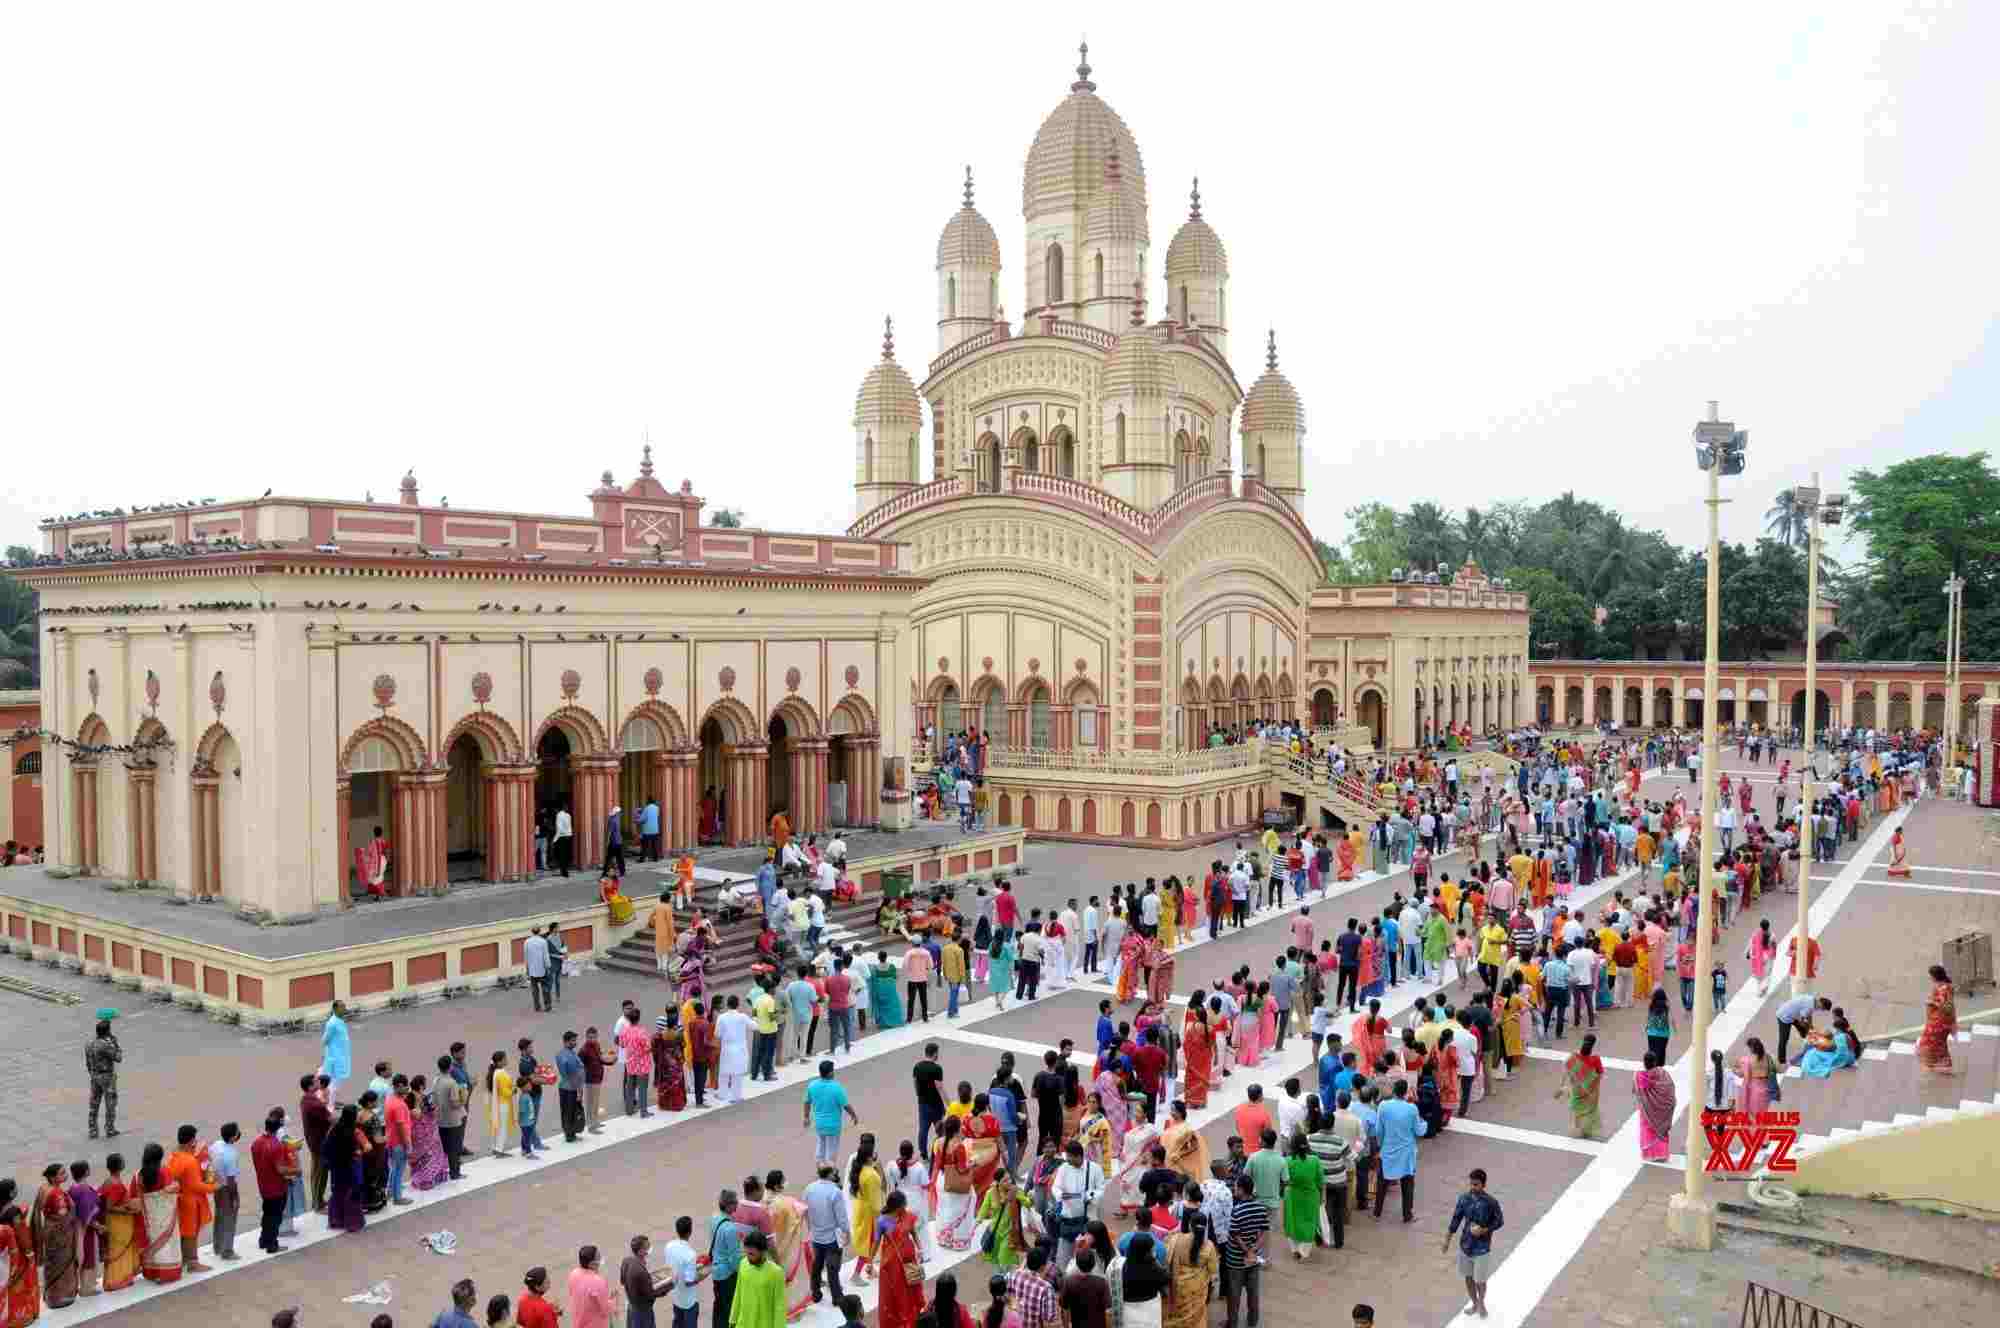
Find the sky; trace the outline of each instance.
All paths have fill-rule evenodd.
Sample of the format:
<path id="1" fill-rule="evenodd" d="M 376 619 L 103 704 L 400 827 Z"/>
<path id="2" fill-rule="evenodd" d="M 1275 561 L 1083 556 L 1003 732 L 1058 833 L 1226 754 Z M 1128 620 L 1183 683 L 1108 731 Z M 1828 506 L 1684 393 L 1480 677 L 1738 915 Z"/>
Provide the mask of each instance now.
<path id="1" fill-rule="evenodd" d="M 579 513 L 605 467 L 627 481 L 649 436 L 661 476 L 772 529 L 839 530 L 853 516 L 853 398 L 892 314 L 901 362 L 919 380 L 936 349 L 935 245 L 969 166 L 1003 250 L 1002 303 L 1018 322 L 1024 300 L 1020 170 L 1037 127 L 1065 95 L 1084 35 L 1099 91 L 1136 134 L 1149 183 L 1152 246 L 1163 254 L 1199 174 L 1205 215 L 1228 246 L 1234 364 L 1247 388 L 1269 327 L 1307 410 L 1307 520 L 1337 543 L 1350 505 L 1544 500 L 1569 489 L 1688 544 L 1705 533 L 1689 432 L 1711 398 L 1752 437 L 1748 474 L 1728 483 L 1724 538 L 1753 539 L 1777 489 L 1934 451 L 2000 450 L 2000 79 L 2000 5 L 1858 2 L 1809 5 L 1069 6 L 843 6 L 115 3 L 0 7 L 0 418 L 0 542 L 38 544 L 37 520 L 87 507 L 262 493 L 387 499 L 406 468 L 452 505 Z"/>

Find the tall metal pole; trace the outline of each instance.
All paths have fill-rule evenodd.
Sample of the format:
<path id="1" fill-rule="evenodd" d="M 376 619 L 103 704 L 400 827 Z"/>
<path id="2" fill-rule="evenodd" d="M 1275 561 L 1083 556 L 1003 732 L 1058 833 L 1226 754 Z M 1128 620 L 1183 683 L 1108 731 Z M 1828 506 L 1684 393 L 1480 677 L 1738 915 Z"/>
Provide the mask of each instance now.
<path id="1" fill-rule="evenodd" d="M 1684 1192 L 1670 1203 L 1669 1228 L 1673 1240 L 1687 1248 L 1713 1249 L 1716 1238 L 1715 1210 L 1706 1196 L 1706 1161 L 1709 1150 L 1700 1107 L 1709 1066 L 1709 1033 L 1714 1011 L 1711 982 L 1716 838 L 1715 826 L 1719 754 L 1716 723 L 1716 697 L 1719 686 L 1719 508 L 1721 504 L 1719 485 L 1725 449 L 1734 429 L 1719 421 L 1719 409 L 1711 402 L 1709 420 L 1696 428 L 1697 442 L 1708 448 L 1707 476 L 1709 521 L 1706 578 L 1706 630 L 1702 720 L 1703 729 L 1699 891 L 1696 915 L 1695 1006 L 1689 1057 L 1692 1068 L 1687 1126 Z"/>
<path id="2" fill-rule="evenodd" d="M 1955 573 L 1947 581 L 1948 614 L 1946 652 L 1947 696 L 1945 710 L 1945 725 L 1947 732 L 1945 771 L 1947 775 L 1955 763 L 1959 723 L 1959 638 L 1962 625 L 1962 595 L 1965 581 Z"/>
<path id="3" fill-rule="evenodd" d="M 1814 472 L 1809 509 L 1809 546 L 1804 715 L 1801 799 L 1798 809 L 1802 827 L 1810 831 L 1810 823 L 1805 819 L 1811 812 L 1813 792 L 1813 767 L 1816 713 L 1817 611 L 1817 569 L 1820 539 L 1820 493 L 1818 472 Z M 1809 918 L 1812 848 L 1810 844 L 1798 878 L 1795 950 L 1791 986 L 1794 997 L 1806 992 L 1810 949 Z"/>

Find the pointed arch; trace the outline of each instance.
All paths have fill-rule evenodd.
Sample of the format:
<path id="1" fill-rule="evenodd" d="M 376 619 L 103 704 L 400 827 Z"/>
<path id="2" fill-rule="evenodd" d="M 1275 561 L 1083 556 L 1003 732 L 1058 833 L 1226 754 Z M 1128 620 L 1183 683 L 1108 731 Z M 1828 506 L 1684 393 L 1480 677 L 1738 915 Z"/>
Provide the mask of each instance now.
<path id="1" fill-rule="evenodd" d="M 1030 674 L 1017 686 L 1015 696 L 1016 702 L 1027 703 L 1033 700 L 1038 689 L 1044 693 L 1044 699 L 1052 698 L 1055 694 L 1055 689 L 1040 674 Z"/>
<path id="2" fill-rule="evenodd" d="M 1250 688 L 1247 676 L 1239 672 L 1230 686 L 1229 697 L 1233 700 L 1250 700 Z"/>
<path id="3" fill-rule="evenodd" d="M 91 712 L 78 727 L 76 742 L 83 744 L 100 745 L 110 743 L 110 733 L 107 724 L 97 712 Z"/>
<path id="4" fill-rule="evenodd" d="M 705 727 L 709 720 L 714 719 L 723 733 L 725 742 L 735 744 L 766 741 L 765 730 L 758 725 L 753 715 L 741 701 L 733 697 L 723 697 L 714 702 L 704 714 L 700 727 Z"/>
<path id="5" fill-rule="evenodd" d="M 1273 684 L 1268 674 L 1260 674 L 1254 685 L 1253 694 L 1257 699 L 1271 699 L 1274 695 Z"/>
<path id="6" fill-rule="evenodd" d="M 1208 686 L 1209 700 L 1217 702 L 1226 701 L 1228 697 L 1228 691 L 1219 674 L 1211 676 Z"/>
<path id="7" fill-rule="evenodd" d="M 387 745 L 396 757 L 402 770 L 415 771 L 425 767 L 427 752 L 423 740 L 407 723 L 389 716 L 379 716 L 356 728 L 342 748 L 337 766 L 340 777 L 347 777 L 351 762 L 362 743 L 378 738 Z M 204 759 L 213 753 L 207 748 L 208 736 L 204 734 Z"/>
<path id="8" fill-rule="evenodd" d="M 1096 684 L 1086 677 L 1078 676 L 1066 686 L 1063 697 L 1063 703 L 1071 706 L 1099 704 L 1101 695 Z M 1196 699 L 1200 699 L 1197 690 Z"/>
<path id="9" fill-rule="evenodd" d="M 218 720 L 210 724 L 203 734 L 196 747 L 194 764 L 196 773 L 203 767 L 212 766 L 214 756 L 224 742 L 232 741 L 233 737 L 226 725 Z M 343 752 L 342 766 L 344 770 L 346 753 Z M 362 732 L 357 729 L 357 736 Z"/>
<path id="10" fill-rule="evenodd" d="M 683 749 L 690 745 L 691 739 L 684 722 L 673 707 L 654 698 L 649 699 L 635 706 L 627 713 L 619 728 L 621 747 L 624 733 L 635 719 L 648 719 L 659 728 L 668 749 Z"/>
<path id="11" fill-rule="evenodd" d="M 552 729 L 561 729 L 568 740 L 572 754 L 581 756 L 602 755 L 609 751 L 610 743 L 602 722 L 589 709 L 573 705 L 565 705 L 550 713 L 537 728 L 531 750 L 539 751 L 544 736 Z"/>
<path id="12" fill-rule="evenodd" d="M 824 729 L 817 711 L 804 699 L 796 695 L 789 695 L 772 708 L 767 721 L 782 720 L 790 736 L 797 739 L 815 738 L 823 735 Z"/>
<path id="13" fill-rule="evenodd" d="M 507 720 L 494 711 L 473 711 L 460 718 L 448 731 L 440 749 L 448 754 L 461 737 L 471 735 L 481 750 L 483 759 L 494 764 L 513 764 L 523 761 L 523 752 L 518 735 Z"/>

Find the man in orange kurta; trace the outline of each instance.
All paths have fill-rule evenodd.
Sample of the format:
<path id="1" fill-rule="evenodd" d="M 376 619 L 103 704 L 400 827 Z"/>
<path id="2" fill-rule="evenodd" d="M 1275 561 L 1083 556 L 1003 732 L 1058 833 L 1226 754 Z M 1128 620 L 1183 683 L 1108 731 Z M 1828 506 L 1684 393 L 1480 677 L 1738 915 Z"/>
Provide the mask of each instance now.
<path id="1" fill-rule="evenodd" d="M 163 1175 L 167 1181 L 178 1184 L 178 1220 L 184 1270 L 189 1273 L 210 1271 L 196 1257 L 201 1230 L 214 1218 L 210 1197 L 216 1187 L 205 1179 L 205 1165 L 193 1150 L 197 1131 L 193 1125 L 182 1125 L 178 1133 L 179 1148 L 164 1162 Z"/>
<path id="2" fill-rule="evenodd" d="M 677 934 L 671 895 L 662 893 L 652 912 L 651 924 L 655 938 L 656 966 L 662 974 L 667 973 L 670 967 Z"/>

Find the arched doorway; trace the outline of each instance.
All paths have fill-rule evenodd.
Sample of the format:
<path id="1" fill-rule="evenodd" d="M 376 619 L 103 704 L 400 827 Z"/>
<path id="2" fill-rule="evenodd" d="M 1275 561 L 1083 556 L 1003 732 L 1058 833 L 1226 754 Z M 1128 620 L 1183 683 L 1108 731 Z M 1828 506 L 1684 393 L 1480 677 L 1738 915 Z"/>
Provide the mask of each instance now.
<path id="1" fill-rule="evenodd" d="M 1629 686 L 1624 689 L 1623 702 L 1623 724 L 1628 727 L 1640 727 L 1643 723 L 1643 693 L 1640 687 Z"/>
<path id="2" fill-rule="evenodd" d="M 1572 727 L 1581 726 L 1584 721 L 1583 703 L 1584 699 L 1583 688 L 1579 685 L 1570 685 L 1565 688 L 1563 723 Z"/>
<path id="3" fill-rule="evenodd" d="M 565 809 L 575 813 L 573 799 L 574 787 L 571 757 L 575 755 L 569 736 L 560 725 L 549 725 L 536 746 L 536 803 L 539 812 L 552 823 L 556 811 Z"/>
<path id="4" fill-rule="evenodd" d="M 630 855 L 637 857 L 640 844 L 640 813 L 650 799 L 661 798 L 665 823 L 658 755 L 668 747 L 667 735 L 658 721 L 650 715 L 638 714 L 630 717 L 621 731 L 619 741 L 620 758 L 618 803 L 623 809 L 624 838 Z"/>
<path id="5" fill-rule="evenodd" d="M 1927 690 L 1924 697 L 1922 728 L 1941 733 L 1945 727 L 1946 698 L 1942 692 L 1933 692 Z"/>
<path id="6" fill-rule="evenodd" d="M 1817 688 L 1813 694 L 1816 700 L 1814 721 L 1816 732 L 1822 733 L 1830 726 L 1832 709 L 1829 694 Z M 1789 722 L 1792 728 L 1802 732 L 1805 722 L 1806 691 L 1801 689 L 1793 695 L 1789 708 Z"/>
<path id="7" fill-rule="evenodd" d="M 1053 737 L 1051 729 L 1051 707 L 1049 690 L 1045 684 L 1037 682 L 1030 685 L 1026 698 L 1028 731 L 1027 738 L 1029 748 L 1045 750 L 1053 746 Z"/>
<path id="8" fill-rule="evenodd" d="M 699 728 L 698 778 L 702 789 L 702 842 L 755 843 L 765 834 L 768 820 L 767 726 L 759 725 L 752 714 L 737 699 L 725 697 L 711 706 Z"/>
<path id="9" fill-rule="evenodd" d="M 955 683 L 945 681 L 938 685 L 936 692 L 937 704 L 936 729 L 940 747 L 945 737 L 962 732 L 966 725 L 960 693 Z"/>
<path id="10" fill-rule="evenodd" d="M 998 492 L 1001 472 L 1002 458 L 1001 444 L 994 434 L 984 434 L 975 448 L 976 488 L 982 492 Z"/>
<path id="11" fill-rule="evenodd" d="M 167 885 L 174 884 L 167 866 L 173 855 L 160 854 L 161 833 L 169 835 L 165 842 L 175 844 L 179 820 L 177 797 L 162 794 L 159 781 L 163 757 L 168 756 L 170 739 L 166 728 L 154 717 L 141 722 L 134 738 L 135 755 L 127 769 L 128 813 L 131 871 L 132 878 Z"/>
<path id="12" fill-rule="evenodd" d="M 1541 726 L 1547 726 L 1553 723 L 1554 690 L 1549 684 L 1536 687 L 1536 723 Z"/>
<path id="13" fill-rule="evenodd" d="M 1748 690 L 1745 709 L 1746 721 L 1753 725 L 1764 726 L 1769 724 L 1769 707 L 1767 694 L 1761 687 Z"/>
<path id="14" fill-rule="evenodd" d="M 1372 744 L 1378 752 L 1385 749 L 1385 713 L 1384 697 L 1380 689 L 1371 687 L 1360 691 L 1356 697 L 1356 717 L 1358 722 L 1370 732 Z"/>
<path id="15" fill-rule="evenodd" d="M 794 694 L 779 704 L 767 723 L 768 758 L 765 784 L 767 815 L 783 811 L 791 828 L 798 833 L 817 832 L 824 828 L 822 788 L 825 776 L 822 758 L 825 748 L 817 715 L 804 700 Z"/>
<path id="16" fill-rule="evenodd" d="M 1717 723 L 1731 726 L 1737 722 L 1739 710 L 1733 688 L 1725 687 L 1720 689 L 1717 695 L 1715 717 Z"/>
<path id="17" fill-rule="evenodd" d="M 1877 705 L 1872 691 L 1860 691 L 1854 695 L 1852 725 L 1862 728 L 1879 728 Z"/>
<path id="18" fill-rule="evenodd" d="M 1907 690 L 1892 690 L 1888 704 L 1885 727 L 1892 731 L 1902 730 L 1912 726 L 1911 700 Z"/>
<path id="19" fill-rule="evenodd" d="M 1653 726 L 1666 726 L 1673 724 L 1673 704 L 1672 689 L 1664 687 L 1655 689 L 1653 696 L 1652 721 Z"/>
<path id="20" fill-rule="evenodd" d="M 1687 688 L 1683 694 L 1684 717 L 1683 722 L 1685 727 L 1700 729 L 1704 722 L 1704 696 L 1701 688 Z"/>
<path id="21" fill-rule="evenodd" d="M 871 709 L 859 695 L 851 695 L 838 704 L 828 718 L 827 797 L 828 825 L 873 825 L 879 821 L 880 772 L 879 767 L 879 732 Z"/>
<path id="22" fill-rule="evenodd" d="M 469 732 L 460 733 L 447 750 L 446 811 L 446 856 L 449 879 L 498 879 L 491 869 L 489 810 L 484 767 L 488 762 L 478 740 Z"/>
<path id="23" fill-rule="evenodd" d="M 101 824 L 106 818 L 106 802 L 110 800 L 108 781 L 100 783 L 100 754 L 82 749 L 109 744 L 111 740 L 107 724 L 94 712 L 86 718 L 77 733 L 78 749 L 71 752 L 71 819 L 74 826 L 75 862 L 80 873 L 87 875 L 99 873 L 104 864 L 103 847 L 108 841 Z"/>
<path id="24" fill-rule="evenodd" d="M 1321 688 L 1313 692 L 1311 716 L 1313 726 L 1322 728 L 1331 727 L 1337 723 L 1337 711 L 1332 690 L 1328 688 Z"/>
<path id="25" fill-rule="evenodd" d="M 702 790 L 699 806 L 699 843 L 723 843 L 729 812 L 726 773 L 726 759 L 729 740 L 720 722 L 712 715 L 703 721 L 699 731 L 698 781 Z"/>
<path id="26" fill-rule="evenodd" d="M 1037 435 L 1030 430 L 1022 429 L 1015 434 L 1014 441 L 1024 470 L 1031 473 L 1038 472 L 1041 468 L 1041 451 Z"/>
<path id="27" fill-rule="evenodd" d="M 1050 445 L 1054 453 L 1056 473 L 1064 478 L 1074 479 L 1076 475 L 1076 442 L 1073 434 L 1066 426 L 1060 426 L 1051 434 Z"/>

